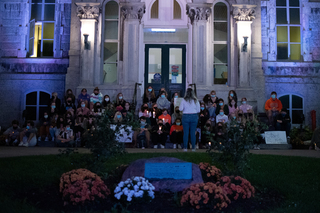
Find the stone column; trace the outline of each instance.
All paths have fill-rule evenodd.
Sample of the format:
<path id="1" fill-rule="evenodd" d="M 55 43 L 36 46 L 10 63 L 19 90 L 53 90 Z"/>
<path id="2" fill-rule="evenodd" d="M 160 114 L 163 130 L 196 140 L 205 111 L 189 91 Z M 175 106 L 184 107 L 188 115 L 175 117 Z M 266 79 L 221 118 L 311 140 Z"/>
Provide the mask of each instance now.
<path id="1" fill-rule="evenodd" d="M 94 78 L 96 66 L 101 66 L 95 63 L 95 59 L 97 51 L 96 36 L 97 20 L 101 12 L 99 7 L 100 3 L 76 3 L 77 7 L 77 15 L 80 19 L 81 25 L 80 34 L 81 44 L 80 42 L 81 47 L 80 58 L 80 67 L 81 85 L 86 86 L 94 86 Z M 86 44 L 84 43 L 86 39 Z"/>
<path id="2" fill-rule="evenodd" d="M 139 46 L 140 22 L 142 17 L 145 12 L 145 3 L 120 3 L 121 10 L 121 14 L 123 21 L 123 41 L 121 41 L 123 48 L 122 52 L 123 56 L 123 73 L 120 73 L 119 78 L 119 84 L 128 86 L 133 89 L 132 85 L 139 81 Z"/>
<path id="3" fill-rule="evenodd" d="M 208 27 L 207 25 L 208 19 L 211 13 L 211 6 L 208 4 L 187 4 L 187 14 L 190 19 L 192 26 L 192 53 L 193 51 L 192 60 L 192 83 L 196 83 L 197 87 L 202 85 L 203 86 L 210 85 L 210 82 L 212 82 L 212 77 L 210 80 L 210 73 L 212 69 L 208 63 L 208 35 L 207 37 L 208 31 Z"/>
<path id="4" fill-rule="evenodd" d="M 240 87 L 250 87 L 251 65 L 251 28 L 252 20 L 255 19 L 255 9 L 256 5 L 247 5 L 233 4 L 233 16 L 236 21 L 237 27 L 237 40 L 239 56 L 239 74 L 238 78 Z"/>

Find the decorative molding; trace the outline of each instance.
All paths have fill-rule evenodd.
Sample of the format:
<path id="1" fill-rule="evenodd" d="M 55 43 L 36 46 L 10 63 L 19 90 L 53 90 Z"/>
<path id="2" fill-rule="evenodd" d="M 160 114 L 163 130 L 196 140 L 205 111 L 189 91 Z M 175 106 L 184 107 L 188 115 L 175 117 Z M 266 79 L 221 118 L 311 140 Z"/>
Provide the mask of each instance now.
<path id="1" fill-rule="evenodd" d="M 193 21 L 206 20 L 206 22 L 211 14 L 211 7 L 208 5 L 193 5 L 187 4 L 186 7 L 187 12 L 186 13 L 190 19 L 192 24 L 195 22 Z"/>
<path id="2" fill-rule="evenodd" d="M 124 19 L 139 19 L 140 22 L 145 12 L 145 4 L 143 3 L 139 3 L 137 4 L 122 4 L 121 7 L 121 15 L 122 15 Z"/>
<path id="3" fill-rule="evenodd" d="M 84 4 L 82 3 L 78 3 L 77 6 L 77 16 L 81 19 L 98 19 L 99 16 L 101 12 L 101 8 L 98 6 L 101 4 L 97 3 L 89 5 Z"/>
<path id="4" fill-rule="evenodd" d="M 233 4 L 235 5 L 231 5 L 234 7 L 233 14 L 234 19 L 236 19 L 236 21 L 251 21 L 256 18 L 254 17 L 256 16 L 255 11 L 256 5 L 245 5 Z"/>
<path id="5" fill-rule="evenodd" d="M 303 66 L 305 67 L 299 66 L 295 66 L 291 67 L 287 66 L 268 66 L 266 70 L 265 71 L 265 75 L 268 76 L 301 76 L 299 77 L 306 76 L 312 76 L 314 77 L 319 76 L 320 72 L 320 67 L 313 67 L 313 65 L 309 66 Z"/>
<path id="6" fill-rule="evenodd" d="M 22 63 L 10 63 L 2 62 L 4 63 L 0 63 L 0 73 L 13 73 L 38 74 L 63 74 L 67 73 L 68 65 L 68 64 L 45 63 L 30 63 L 26 62 Z"/>

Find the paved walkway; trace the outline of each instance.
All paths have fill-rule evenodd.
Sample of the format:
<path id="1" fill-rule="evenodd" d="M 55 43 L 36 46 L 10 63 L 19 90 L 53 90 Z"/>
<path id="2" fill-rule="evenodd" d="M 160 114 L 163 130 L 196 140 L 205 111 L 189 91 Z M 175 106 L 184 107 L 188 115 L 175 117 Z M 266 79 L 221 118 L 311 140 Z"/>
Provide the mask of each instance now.
<path id="1" fill-rule="evenodd" d="M 16 147 L 0 146 L 0 158 L 13 157 L 23 156 L 42 155 L 55 155 L 60 153 L 58 149 L 63 149 L 65 148 L 51 147 Z M 311 157 L 316 158 L 320 158 L 320 151 L 310 150 L 297 150 L 292 149 L 288 150 L 251 150 L 250 152 L 254 154 L 276 155 L 291 156 Z M 125 149 L 130 153 L 171 153 L 184 152 L 180 149 L 147 149 L 141 150 L 143 149 L 128 148 L 130 149 Z M 82 153 L 89 153 L 90 151 L 85 148 L 78 148 L 77 152 Z M 205 148 L 200 150 L 197 150 L 197 152 L 206 152 Z M 192 152 L 189 149 L 188 152 Z"/>

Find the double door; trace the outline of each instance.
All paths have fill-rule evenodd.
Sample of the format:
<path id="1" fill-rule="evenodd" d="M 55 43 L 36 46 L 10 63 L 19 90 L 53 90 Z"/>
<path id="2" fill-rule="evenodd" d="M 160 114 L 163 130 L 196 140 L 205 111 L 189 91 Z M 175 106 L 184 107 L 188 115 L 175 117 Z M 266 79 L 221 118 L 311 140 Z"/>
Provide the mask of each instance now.
<path id="1" fill-rule="evenodd" d="M 152 44 L 147 44 L 145 47 L 145 89 L 150 85 L 154 88 L 157 97 L 160 89 L 165 88 L 168 93 L 168 99 L 170 100 L 172 96 L 175 92 L 178 92 L 180 96 L 184 96 L 185 91 L 186 77 L 186 45 L 174 45 Z"/>

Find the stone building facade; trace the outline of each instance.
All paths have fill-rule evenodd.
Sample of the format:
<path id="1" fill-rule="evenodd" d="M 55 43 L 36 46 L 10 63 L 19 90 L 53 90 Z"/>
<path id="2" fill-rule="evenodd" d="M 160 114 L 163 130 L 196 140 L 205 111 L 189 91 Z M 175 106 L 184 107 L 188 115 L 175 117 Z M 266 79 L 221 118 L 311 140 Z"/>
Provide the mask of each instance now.
<path id="1" fill-rule="evenodd" d="M 320 54 L 319 31 L 320 2 L 304 0 L 271 0 L 265 1 L 249 0 L 80 0 L 4 0 L 0 2 L 0 77 L 1 99 L 5 110 L 0 113 L 0 125 L 4 125 L 12 119 L 21 119 L 22 110 L 28 109 L 38 119 L 44 107 L 41 96 L 46 97 L 55 90 L 62 97 L 66 89 L 70 88 L 78 95 L 82 88 L 87 88 L 90 94 L 97 85 L 103 94 L 108 94 L 113 101 L 118 93 L 122 92 L 127 101 L 132 101 L 136 83 L 139 104 L 146 87 L 151 84 L 157 90 L 164 86 L 169 92 L 169 96 L 178 91 L 182 97 L 186 88 L 191 85 L 196 86 L 199 99 L 212 90 L 216 91 L 218 97 L 226 99 L 229 90 L 236 90 L 239 99 L 246 96 L 250 105 L 254 105 L 257 112 L 264 112 L 264 102 L 270 97 L 271 91 L 277 91 L 278 95 L 289 109 L 296 124 L 301 114 L 305 115 L 307 125 L 311 124 L 310 110 L 320 111 L 320 102 L 317 98 L 319 87 L 319 60 Z M 26 102 L 28 94 L 35 99 L 34 103 Z M 319 115 L 316 121 L 320 122 Z"/>

